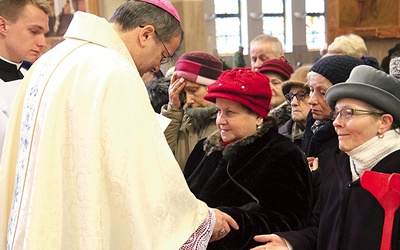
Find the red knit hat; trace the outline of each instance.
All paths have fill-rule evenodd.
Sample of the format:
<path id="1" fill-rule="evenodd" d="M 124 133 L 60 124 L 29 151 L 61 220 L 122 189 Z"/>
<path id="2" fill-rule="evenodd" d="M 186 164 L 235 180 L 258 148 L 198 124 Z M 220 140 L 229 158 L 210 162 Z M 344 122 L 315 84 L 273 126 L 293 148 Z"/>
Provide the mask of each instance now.
<path id="1" fill-rule="evenodd" d="M 289 79 L 291 75 L 294 71 L 292 67 L 287 62 L 277 59 L 272 59 L 265 61 L 262 65 L 259 71 L 261 73 L 273 72 L 278 74 L 283 77 L 284 82 L 285 81 Z"/>
<path id="2" fill-rule="evenodd" d="M 222 62 L 211 54 L 206 52 L 200 51 L 191 51 L 183 54 L 178 60 L 175 65 L 175 73 L 178 78 L 181 77 L 190 81 L 193 82 L 204 85 L 208 85 L 215 82 L 220 75 L 222 74 L 223 70 L 223 66 Z"/>
<path id="3" fill-rule="evenodd" d="M 180 22 L 181 22 L 181 20 L 177 10 L 176 9 L 168 0 L 138 0 L 136 1 L 146 2 L 156 6 L 164 10 L 172 15 L 176 19 Z"/>
<path id="4" fill-rule="evenodd" d="M 258 72 L 254 72 L 249 68 L 234 68 L 236 69 L 226 71 L 218 78 L 216 82 L 208 86 L 208 94 L 204 95 L 204 99 L 215 103 L 217 98 L 222 98 L 238 102 L 249 108 L 262 117 L 267 119 L 270 108 L 270 103 L 272 95 L 268 77 Z"/>

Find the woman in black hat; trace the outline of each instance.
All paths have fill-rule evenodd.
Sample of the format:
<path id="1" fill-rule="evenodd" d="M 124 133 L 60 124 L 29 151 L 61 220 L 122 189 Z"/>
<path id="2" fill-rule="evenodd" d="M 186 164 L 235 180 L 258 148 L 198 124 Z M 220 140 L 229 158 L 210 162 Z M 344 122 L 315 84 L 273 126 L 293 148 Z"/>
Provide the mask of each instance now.
<path id="1" fill-rule="evenodd" d="M 338 136 L 339 147 L 341 151 L 325 168 L 321 185 L 320 195 L 314 209 L 312 218 L 309 226 L 301 231 L 295 231 L 255 237 L 257 241 L 269 243 L 253 249 L 264 249 L 268 245 L 268 250 L 275 249 L 284 249 L 290 245 L 295 249 L 380 249 L 382 243 L 394 249 L 400 249 L 400 211 L 395 212 L 393 228 L 388 228 L 393 240 L 382 240 L 385 212 L 380 203 L 386 204 L 388 198 L 391 202 L 400 198 L 398 193 L 394 199 L 385 195 L 375 198 L 376 193 L 368 191 L 370 186 L 379 193 L 385 191 L 386 181 L 383 186 L 378 186 L 378 178 L 368 179 L 364 176 L 375 175 L 379 172 L 389 174 L 400 173 L 399 163 L 400 159 L 400 132 L 399 128 L 400 114 L 400 81 L 384 72 L 365 65 L 354 67 L 348 80 L 331 87 L 326 94 L 326 101 L 332 109 L 331 116 L 335 130 Z"/>

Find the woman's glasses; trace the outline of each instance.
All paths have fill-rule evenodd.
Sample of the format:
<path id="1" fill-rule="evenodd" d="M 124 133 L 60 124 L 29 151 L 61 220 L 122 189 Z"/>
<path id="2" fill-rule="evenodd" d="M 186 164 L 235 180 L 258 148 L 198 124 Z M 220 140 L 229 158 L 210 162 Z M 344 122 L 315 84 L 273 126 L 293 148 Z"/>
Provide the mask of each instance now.
<path id="1" fill-rule="evenodd" d="M 285 97 L 288 103 L 291 103 L 295 96 L 299 101 L 305 100 L 304 99 L 308 96 L 309 92 L 307 91 L 300 91 L 296 93 L 295 94 L 291 93 L 290 92 L 285 95 Z"/>
<path id="2" fill-rule="evenodd" d="M 331 111 L 330 116 L 331 120 L 334 120 L 338 117 L 336 116 L 340 116 L 340 118 L 345 120 L 349 119 L 355 115 L 366 115 L 370 114 L 371 115 L 375 115 L 380 116 L 384 114 L 383 112 L 373 111 L 367 110 L 363 110 L 348 108 L 341 110 L 335 110 Z"/>

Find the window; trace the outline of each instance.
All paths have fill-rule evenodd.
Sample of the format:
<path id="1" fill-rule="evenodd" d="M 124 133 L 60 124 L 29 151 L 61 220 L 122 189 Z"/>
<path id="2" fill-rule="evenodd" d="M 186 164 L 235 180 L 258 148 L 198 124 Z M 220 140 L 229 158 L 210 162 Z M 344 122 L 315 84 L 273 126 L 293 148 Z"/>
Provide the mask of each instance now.
<path id="1" fill-rule="evenodd" d="M 286 43 L 285 28 L 285 5 L 284 0 L 262 0 L 263 26 L 263 33 L 271 35 L 277 37 L 282 43 L 284 47 Z"/>
<path id="2" fill-rule="evenodd" d="M 215 12 L 216 16 L 215 20 L 216 30 L 216 46 L 219 54 L 234 53 L 242 43 L 241 38 L 241 21 L 240 16 L 241 12 L 240 5 L 240 0 L 214 0 L 215 8 Z"/>
<path id="3" fill-rule="evenodd" d="M 305 0 L 306 14 L 307 12 L 306 19 L 306 40 L 307 46 L 309 50 L 317 50 L 321 48 L 325 43 L 325 0 Z"/>
<path id="4" fill-rule="evenodd" d="M 258 33 L 270 34 L 278 38 L 282 43 L 286 52 L 292 52 L 293 44 L 299 44 L 299 41 L 293 41 L 293 39 L 301 39 L 301 45 L 305 42 L 309 50 L 319 50 L 325 43 L 326 25 L 325 12 L 325 0 L 304 0 L 306 16 L 304 25 L 306 32 L 292 29 L 292 0 L 262 0 L 261 2 L 250 0 L 208 0 L 214 2 L 216 37 L 216 47 L 219 54 L 234 54 L 240 45 L 245 47 L 245 54 L 247 53 L 247 49 L 250 37 L 248 31 L 254 30 L 254 27 L 248 27 L 248 21 L 252 19 L 260 21 L 255 28 Z M 259 11 L 247 13 L 250 5 L 254 11 L 254 4 Z"/>

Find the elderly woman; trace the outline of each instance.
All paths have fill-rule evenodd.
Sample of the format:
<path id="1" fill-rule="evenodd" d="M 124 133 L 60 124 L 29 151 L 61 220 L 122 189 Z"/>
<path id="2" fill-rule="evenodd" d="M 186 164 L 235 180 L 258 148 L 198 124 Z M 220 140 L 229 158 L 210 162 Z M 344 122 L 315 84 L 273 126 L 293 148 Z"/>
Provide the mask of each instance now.
<path id="1" fill-rule="evenodd" d="M 284 125 L 280 127 L 278 132 L 283 135 L 291 139 L 296 145 L 300 146 L 302 141 L 307 119 L 310 109 L 310 105 L 308 104 L 310 89 L 308 82 L 307 74 L 312 66 L 302 66 L 295 71 L 291 76 L 289 80 L 285 81 L 282 85 L 282 92 L 284 95 L 288 104 L 291 106 L 291 119 L 287 121 Z"/>
<path id="2" fill-rule="evenodd" d="M 287 232 L 276 235 L 265 235 L 256 237 L 257 241 L 270 243 L 253 249 L 264 249 L 268 245 L 268 250 L 275 249 L 285 249 L 286 244 L 283 238 L 295 249 L 380 249 L 384 216 L 384 211 L 375 197 L 360 185 L 360 176 L 367 170 L 386 173 L 400 173 L 399 163 L 400 159 L 400 133 L 399 129 L 400 113 L 400 81 L 382 71 L 377 70 L 369 66 L 362 65 L 354 68 L 348 80 L 332 87 L 326 93 L 327 102 L 332 109 L 331 118 L 338 136 L 340 152 L 337 156 L 326 168 L 324 172 L 324 180 L 321 185 L 321 192 L 317 203 L 315 207 L 310 225 L 301 231 Z M 393 235 L 390 249 L 399 249 L 400 226 L 400 212 L 397 211 L 394 221 Z"/>
<path id="3" fill-rule="evenodd" d="M 265 75 L 269 78 L 272 92 L 272 96 L 270 104 L 270 109 L 269 116 L 273 117 L 276 119 L 278 127 L 280 127 L 286 123 L 291 117 L 291 106 L 285 101 L 285 97 L 282 91 L 282 86 L 283 82 L 288 80 L 293 72 L 293 68 L 286 62 L 282 60 L 278 59 L 271 59 L 266 61 L 265 61 L 259 71 L 261 73 Z"/>
<path id="4" fill-rule="evenodd" d="M 337 135 L 334 129 L 333 123 L 330 119 L 330 108 L 326 101 L 325 96 L 327 90 L 336 84 L 347 80 L 353 68 L 366 63 L 361 59 L 345 55 L 330 55 L 322 58 L 315 63 L 310 70 L 307 76 L 309 81 L 310 91 L 310 95 L 308 103 L 311 107 L 311 111 L 307 119 L 306 126 L 301 145 L 301 149 L 305 152 L 308 157 L 312 174 L 312 178 L 314 189 L 314 203 L 318 197 L 319 187 L 321 182 L 322 174 L 327 164 L 338 149 L 338 140 Z M 314 163 L 317 157 L 319 169 Z"/>
<path id="5" fill-rule="evenodd" d="M 175 71 L 171 79 L 171 83 L 169 87 L 169 100 L 168 104 L 163 105 L 161 109 L 161 115 L 172 120 L 164 132 L 164 134 L 173 153 L 182 170 L 184 169 L 188 157 L 198 141 L 206 137 L 216 130 L 215 120 L 216 118 L 216 111 L 214 103 L 207 101 L 203 98 L 207 91 L 207 86 L 215 81 L 222 74 L 223 66 L 222 62 L 210 53 L 199 51 L 191 51 L 183 54 L 176 63 L 175 67 Z"/>
<path id="6" fill-rule="evenodd" d="M 270 81 L 265 75 L 246 69 L 237 68 L 223 73 L 214 84 L 208 85 L 208 93 L 204 98 L 209 101 L 215 102 L 218 112 L 216 122 L 218 130 L 207 138 L 199 141 L 189 157 L 184 173 L 191 191 L 210 206 L 214 206 L 232 216 L 239 225 L 239 231 L 232 230 L 224 239 L 211 243 L 207 249 L 249 249 L 257 244 L 253 239 L 254 235 L 267 232 L 274 232 L 299 229 L 303 227 L 311 211 L 311 188 L 310 175 L 304 153 L 287 138 L 279 134 L 274 119 L 268 117 L 271 90 L 268 86 Z"/>

